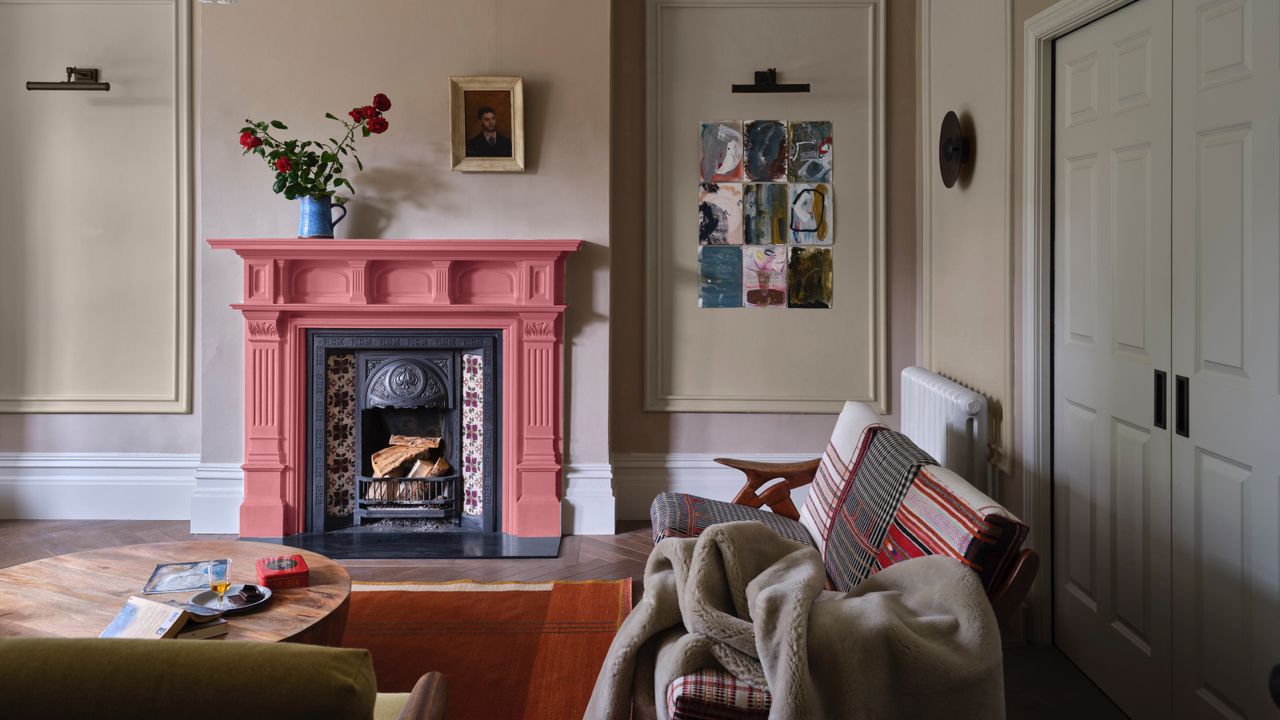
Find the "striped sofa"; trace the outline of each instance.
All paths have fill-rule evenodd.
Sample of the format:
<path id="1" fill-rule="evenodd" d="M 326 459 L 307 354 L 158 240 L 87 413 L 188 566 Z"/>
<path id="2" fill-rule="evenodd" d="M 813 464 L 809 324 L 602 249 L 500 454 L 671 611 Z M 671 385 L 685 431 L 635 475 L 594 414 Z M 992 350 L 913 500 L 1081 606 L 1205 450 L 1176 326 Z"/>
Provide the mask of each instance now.
<path id="1" fill-rule="evenodd" d="M 821 553 L 832 590 L 847 591 L 882 568 L 916 557 L 936 554 L 951 557 L 979 574 L 1000 624 L 1005 625 L 1024 598 L 1038 567 L 1037 555 L 1021 548 L 1028 529 L 1018 518 L 955 473 L 939 465 L 907 437 L 880 424 L 877 412 L 862 403 L 846 403 L 822 458 L 802 463 L 778 464 L 722 459 L 716 461 L 745 473 L 747 483 L 731 504 L 681 493 L 660 493 L 650 508 L 655 543 L 667 537 L 695 537 L 714 523 L 745 520 L 761 521 L 782 536 L 812 545 Z M 721 670 L 709 669 L 681 677 L 668 688 L 666 700 L 669 717 L 685 719 L 766 717 L 769 711 L 769 690 L 750 685 Z M 806 504 L 798 511 L 790 499 L 791 489 L 811 484 Z"/>

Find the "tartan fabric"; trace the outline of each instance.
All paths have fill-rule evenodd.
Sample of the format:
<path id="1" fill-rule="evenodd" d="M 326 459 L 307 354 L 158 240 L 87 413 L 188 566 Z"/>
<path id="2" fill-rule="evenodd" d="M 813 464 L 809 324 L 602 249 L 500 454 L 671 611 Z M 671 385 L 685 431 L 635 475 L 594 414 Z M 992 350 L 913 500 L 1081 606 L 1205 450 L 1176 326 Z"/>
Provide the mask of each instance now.
<path id="1" fill-rule="evenodd" d="M 872 427 L 882 427 L 878 413 L 865 403 L 846 402 L 838 419 L 813 481 L 806 501 L 800 512 L 800 521 L 806 528 L 820 554 L 825 555 L 826 538 L 843 492 L 849 481 L 859 453 L 868 436 L 866 431 Z"/>
<path id="2" fill-rule="evenodd" d="M 755 521 L 763 523 L 782 536 L 812 546 L 809 534 L 799 522 L 764 510 L 703 498 L 689 494 L 661 492 L 651 504 L 650 513 L 655 544 L 667 537 L 693 538 L 698 536 L 712 524 L 736 521 Z"/>
<path id="3" fill-rule="evenodd" d="M 674 720 L 726 720 L 734 718 L 767 718 L 772 702 L 768 689 L 747 683 L 722 670 L 704 669 L 678 678 L 669 685 L 666 692 L 667 714 Z"/>
<path id="4" fill-rule="evenodd" d="M 871 427 L 865 432 L 868 436 L 853 469 L 853 481 L 846 484 L 838 505 L 839 511 L 833 519 L 826 537 L 826 551 L 823 555 L 825 568 L 833 587 L 840 591 L 848 591 L 872 574 L 885 537 L 905 495 L 923 466 L 936 464 L 935 460 L 900 433 L 881 427 Z"/>
<path id="5" fill-rule="evenodd" d="M 988 592 L 1016 556 L 1029 529 L 1004 508 L 951 471 L 935 465 L 922 468 L 907 492 L 885 535 L 875 562 L 874 572 L 899 562 L 924 555 L 944 555 L 954 558 L 977 573 Z"/>

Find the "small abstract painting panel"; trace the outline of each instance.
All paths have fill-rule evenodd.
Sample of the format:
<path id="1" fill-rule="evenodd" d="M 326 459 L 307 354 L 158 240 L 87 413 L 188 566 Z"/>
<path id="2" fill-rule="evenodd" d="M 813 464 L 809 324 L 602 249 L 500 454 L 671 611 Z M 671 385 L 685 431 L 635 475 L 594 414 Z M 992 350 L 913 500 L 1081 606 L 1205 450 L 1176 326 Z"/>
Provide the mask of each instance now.
<path id="1" fill-rule="evenodd" d="M 699 295 L 699 308 L 742 308 L 743 294 L 742 248 L 730 246 L 705 246 L 699 248 L 700 290 Z"/>
<path id="2" fill-rule="evenodd" d="M 772 182 L 784 182 L 787 178 L 787 123 L 773 120 L 746 121 L 744 137 L 745 179 L 749 181 Z"/>
<path id="3" fill-rule="evenodd" d="M 834 235 L 834 213 L 833 200 L 830 186 L 825 183 L 794 183 L 789 185 L 790 225 L 790 241 L 794 244 L 815 245 L 829 245 L 833 243 Z"/>
<path id="4" fill-rule="evenodd" d="M 701 122 L 700 139 L 700 179 L 705 182 L 724 182 L 741 181 L 743 177 L 743 142 L 741 121 Z"/>
<path id="5" fill-rule="evenodd" d="M 744 247 L 742 260 L 743 268 L 744 305 L 755 308 L 786 307 L 787 301 L 787 274 L 786 270 L 787 252 L 785 247 Z"/>
<path id="6" fill-rule="evenodd" d="M 832 152 L 833 146 L 832 123 L 828 121 L 806 121 L 804 122 L 791 122 L 789 126 L 790 132 L 788 147 L 788 179 L 792 182 L 830 182 L 832 171 Z"/>
<path id="7" fill-rule="evenodd" d="M 788 308 L 830 308 L 832 303 L 832 283 L 833 277 L 831 249 L 822 247 L 791 247 L 787 272 Z"/>
<path id="8" fill-rule="evenodd" d="M 704 183 L 700 186 L 699 199 L 699 243 L 705 245 L 742 245 L 743 239 L 742 185 L 735 183 L 728 184 Z"/>
<path id="9" fill-rule="evenodd" d="M 743 190 L 744 242 L 753 245 L 786 244 L 788 235 L 788 211 L 789 203 L 786 183 L 746 183 Z"/>

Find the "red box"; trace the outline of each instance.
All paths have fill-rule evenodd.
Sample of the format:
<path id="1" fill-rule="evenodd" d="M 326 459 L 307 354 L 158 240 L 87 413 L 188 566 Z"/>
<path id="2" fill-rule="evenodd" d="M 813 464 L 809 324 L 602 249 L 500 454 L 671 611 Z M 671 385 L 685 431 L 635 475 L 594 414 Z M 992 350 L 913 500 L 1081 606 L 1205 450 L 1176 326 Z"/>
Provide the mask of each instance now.
<path id="1" fill-rule="evenodd" d="M 309 587 L 309 568 L 301 555 L 295 554 L 261 558 L 255 562 L 258 580 L 271 590 L 305 587 Z"/>

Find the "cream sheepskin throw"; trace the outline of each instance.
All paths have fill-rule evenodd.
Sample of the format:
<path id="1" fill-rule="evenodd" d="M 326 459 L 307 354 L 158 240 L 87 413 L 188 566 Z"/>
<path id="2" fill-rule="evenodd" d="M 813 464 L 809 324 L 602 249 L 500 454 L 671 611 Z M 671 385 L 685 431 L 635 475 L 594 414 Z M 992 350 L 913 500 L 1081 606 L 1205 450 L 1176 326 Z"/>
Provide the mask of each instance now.
<path id="1" fill-rule="evenodd" d="M 677 677 L 705 668 L 721 668 L 748 682 L 769 688 L 773 700 L 769 718 L 949 718 L 1004 718 L 1001 642 L 996 619 L 977 576 L 950 557 L 925 557 L 896 564 L 872 576 L 848 593 L 824 591 L 826 576 L 816 549 L 783 538 L 758 522 L 714 524 L 696 539 L 665 539 L 655 547 L 646 565 L 643 598 L 618 631 L 600 672 L 585 718 L 622 720 L 647 717 L 668 718 L 664 690 Z"/>

